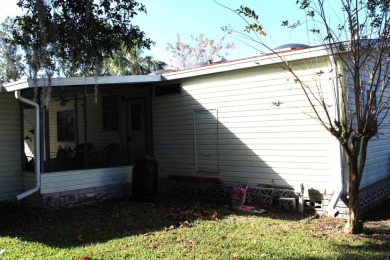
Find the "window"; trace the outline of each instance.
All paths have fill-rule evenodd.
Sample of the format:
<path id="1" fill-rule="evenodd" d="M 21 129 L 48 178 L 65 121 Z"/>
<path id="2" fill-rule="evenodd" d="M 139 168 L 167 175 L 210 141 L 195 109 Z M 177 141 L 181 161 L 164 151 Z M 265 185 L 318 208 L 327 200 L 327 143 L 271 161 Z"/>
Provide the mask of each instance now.
<path id="1" fill-rule="evenodd" d="M 74 124 L 74 111 L 60 111 L 62 112 L 57 112 L 57 140 L 60 141 L 74 141 L 75 139 Z"/>
<path id="2" fill-rule="evenodd" d="M 119 99 L 117 95 L 114 95 L 110 96 L 104 96 L 103 99 L 103 130 L 106 131 L 119 131 Z"/>
<path id="3" fill-rule="evenodd" d="M 373 86 L 370 91 L 370 85 L 365 85 L 364 87 L 363 102 L 364 110 L 367 105 L 370 105 L 370 109 L 368 112 L 368 120 L 369 126 L 375 135 L 377 134 L 378 129 L 377 124 L 377 120 L 375 117 L 375 115 L 377 107 L 377 103 L 376 94 L 374 90 L 371 90 L 375 88 Z"/>

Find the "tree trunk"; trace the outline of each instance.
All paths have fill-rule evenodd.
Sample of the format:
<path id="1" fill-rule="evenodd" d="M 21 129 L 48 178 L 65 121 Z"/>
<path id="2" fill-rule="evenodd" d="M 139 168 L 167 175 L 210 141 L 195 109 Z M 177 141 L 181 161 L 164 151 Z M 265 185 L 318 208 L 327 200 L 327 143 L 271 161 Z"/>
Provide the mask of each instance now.
<path id="1" fill-rule="evenodd" d="M 358 169 L 357 164 L 358 164 L 357 160 L 354 156 L 350 156 L 352 157 L 348 158 L 349 163 L 349 202 L 348 209 L 349 207 L 347 222 L 343 231 L 348 234 L 360 234 L 363 230 L 363 225 L 359 221 L 358 217 L 359 203 L 359 198 L 358 194 L 359 190 L 359 186 Z"/>

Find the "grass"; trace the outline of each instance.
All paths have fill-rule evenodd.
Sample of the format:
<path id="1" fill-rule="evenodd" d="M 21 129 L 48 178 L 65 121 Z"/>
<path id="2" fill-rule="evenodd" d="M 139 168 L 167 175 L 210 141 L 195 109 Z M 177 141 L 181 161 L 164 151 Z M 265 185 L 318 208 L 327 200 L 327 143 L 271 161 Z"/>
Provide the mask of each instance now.
<path id="1" fill-rule="evenodd" d="M 0 259 L 174 259 L 357 259 L 390 259 L 390 211 L 375 214 L 373 210 L 365 219 L 365 233 L 358 235 L 343 235 L 344 220 L 328 218 L 314 214 L 297 214 L 270 210 L 260 214 L 252 214 L 241 212 L 224 205 L 218 205 L 186 203 L 173 203 L 163 202 L 152 204 L 127 201 L 111 201 L 86 207 L 54 211 L 4 207 L 0 209 Z"/>

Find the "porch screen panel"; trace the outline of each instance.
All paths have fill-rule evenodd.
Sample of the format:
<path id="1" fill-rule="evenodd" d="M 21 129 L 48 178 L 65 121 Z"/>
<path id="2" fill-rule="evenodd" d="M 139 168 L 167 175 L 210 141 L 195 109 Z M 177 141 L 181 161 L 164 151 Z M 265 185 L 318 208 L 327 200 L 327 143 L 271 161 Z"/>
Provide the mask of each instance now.
<path id="1" fill-rule="evenodd" d="M 74 116 L 74 112 L 73 110 L 71 111 L 61 111 L 57 112 L 57 141 L 62 141 L 60 142 L 67 141 L 74 141 L 75 139 L 75 134 L 74 127 L 75 123 Z"/>
<path id="2" fill-rule="evenodd" d="M 218 112 L 215 108 L 215 110 L 200 110 L 194 112 L 194 123 L 195 145 L 196 172 L 218 172 L 219 168 L 218 141 Z"/>

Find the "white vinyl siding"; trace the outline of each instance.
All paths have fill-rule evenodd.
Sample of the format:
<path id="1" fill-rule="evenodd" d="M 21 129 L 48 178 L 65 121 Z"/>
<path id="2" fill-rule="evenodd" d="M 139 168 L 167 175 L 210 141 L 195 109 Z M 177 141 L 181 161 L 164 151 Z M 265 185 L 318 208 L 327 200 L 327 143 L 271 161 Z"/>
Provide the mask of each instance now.
<path id="1" fill-rule="evenodd" d="M 389 127 L 390 121 L 390 117 L 388 114 L 382 123 L 378 128 L 376 136 L 371 138 L 368 144 L 366 162 L 360 186 L 361 190 L 371 185 L 381 181 L 389 177 L 390 175 L 390 131 Z M 362 71 L 362 80 L 366 90 L 370 80 L 370 69 L 366 69 Z M 348 94 L 350 107 L 351 112 L 355 110 L 354 105 L 354 94 L 351 90 Z M 353 78 L 349 72 L 345 71 L 344 72 L 345 81 L 351 86 L 353 85 Z M 345 158 L 344 170 L 346 174 L 344 178 L 345 185 L 345 190 L 347 190 L 348 180 L 348 165 Z M 390 98 L 390 91 L 388 88 L 384 94 L 382 101 L 383 102 Z M 377 103 L 379 100 L 381 85 L 376 93 Z M 378 117 L 378 123 L 384 117 L 385 111 Z M 383 70 L 389 70 L 388 66 L 384 61 Z M 388 72 L 382 74 L 388 76 Z M 363 95 L 362 98 L 366 98 Z"/>
<path id="2" fill-rule="evenodd" d="M 20 103 L 15 98 L 13 93 L 0 93 L 0 120 L 1 124 L 0 131 L 0 202 L 5 201 L 15 201 L 15 196 L 22 192 L 22 153 L 21 134 Z"/>
<path id="3" fill-rule="evenodd" d="M 43 173 L 41 176 L 42 187 L 41 190 L 41 194 L 60 192 L 67 191 L 97 187 L 113 185 L 120 184 L 131 183 L 132 173 L 132 166 L 125 166 L 127 167 L 104 168 L 99 169 L 79 170 L 65 172 Z"/>
<path id="4" fill-rule="evenodd" d="M 333 189 L 340 176 L 340 153 L 338 143 L 313 116 L 313 112 L 302 90 L 290 73 L 278 67 L 260 67 L 186 79 L 182 83 L 182 94 L 153 97 L 153 122 L 154 152 L 159 164 L 162 177 L 169 174 L 196 175 L 196 165 L 193 123 L 193 112 L 199 110 L 218 110 L 218 143 L 219 173 L 208 175 L 217 176 L 226 183 L 269 184 L 281 186 L 293 186 L 303 183 L 308 187 L 319 189 Z M 334 113 L 332 82 L 329 78 L 327 63 L 317 63 L 315 69 L 297 70 L 298 76 L 315 88 L 317 80 L 315 74 L 321 70 L 325 72 L 320 84 L 329 103 L 331 112 Z"/>
<path id="5" fill-rule="evenodd" d="M 388 115 L 387 117 L 379 127 L 377 135 L 371 138 L 368 145 L 366 163 L 360 187 L 361 189 L 389 177 L 390 173 L 390 128 L 389 130 L 390 119 Z"/>
<path id="6" fill-rule="evenodd" d="M 22 187 L 23 191 L 25 191 L 33 188 L 36 187 L 36 176 L 34 172 L 29 172 L 23 171 L 22 174 Z"/>

